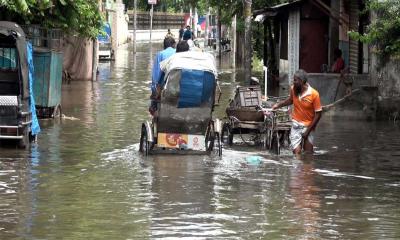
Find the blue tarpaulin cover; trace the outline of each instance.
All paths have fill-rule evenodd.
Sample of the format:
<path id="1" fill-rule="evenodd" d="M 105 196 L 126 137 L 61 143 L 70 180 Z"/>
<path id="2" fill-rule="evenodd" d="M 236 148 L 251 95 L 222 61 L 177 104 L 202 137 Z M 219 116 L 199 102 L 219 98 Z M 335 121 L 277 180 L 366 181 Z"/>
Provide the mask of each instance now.
<path id="1" fill-rule="evenodd" d="M 36 113 L 35 103 L 33 93 L 34 70 L 33 59 L 33 51 L 32 44 L 28 42 L 27 47 L 27 59 L 29 71 L 28 75 L 29 81 L 30 99 L 30 107 L 32 115 L 31 134 L 33 135 L 37 135 L 41 131 Z"/>
<path id="2" fill-rule="evenodd" d="M 107 43 L 110 42 L 111 34 L 111 28 L 109 24 L 110 23 L 105 23 L 103 27 L 103 30 L 105 34 L 100 34 L 98 37 L 98 41 L 101 42 Z"/>
<path id="3" fill-rule="evenodd" d="M 199 107 L 202 103 L 210 101 L 215 87 L 215 79 L 213 74 L 207 71 L 195 70 L 182 69 L 180 84 L 180 93 L 178 103 L 178 108 Z"/>

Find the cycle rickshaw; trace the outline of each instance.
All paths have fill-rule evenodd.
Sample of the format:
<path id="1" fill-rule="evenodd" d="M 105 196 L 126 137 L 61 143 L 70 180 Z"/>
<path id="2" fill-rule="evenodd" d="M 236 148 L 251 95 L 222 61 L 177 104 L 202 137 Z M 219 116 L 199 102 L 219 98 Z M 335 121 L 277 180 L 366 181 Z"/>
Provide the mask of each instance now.
<path id="1" fill-rule="evenodd" d="M 220 93 L 217 81 L 217 73 L 214 58 L 211 54 L 200 52 L 183 52 L 174 54 L 174 55 L 161 63 L 161 68 L 165 74 L 164 80 L 165 82 L 161 90 L 157 110 L 153 116 L 152 120 L 143 123 L 141 131 L 139 151 L 146 155 L 150 153 L 164 152 L 165 153 L 173 152 L 184 153 L 208 153 L 216 151 L 220 157 L 222 153 L 221 137 L 220 139 L 221 125 L 219 119 L 213 119 L 212 115 L 216 99 L 219 99 Z"/>

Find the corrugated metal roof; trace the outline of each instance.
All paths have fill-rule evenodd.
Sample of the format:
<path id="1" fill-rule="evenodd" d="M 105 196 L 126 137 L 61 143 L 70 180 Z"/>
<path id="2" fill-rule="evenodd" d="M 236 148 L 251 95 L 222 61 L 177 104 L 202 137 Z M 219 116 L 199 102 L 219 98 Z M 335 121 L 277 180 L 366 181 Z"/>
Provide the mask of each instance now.
<path id="1" fill-rule="evenodd" d="M 299 4 L 303 2 L 305 0 L 295 0 L 280 4 L 270 7 L 264 8 L 265 9 L 254 10 L 253 12 L 253 16 L 256 22 L 262 22 L 266 19 L 264 18 L 273 17 L 274 17 L 279 14 L 278 13 L 284 9 L 288 8 L 297 7 L 298 5 Z"/>
<path id="2" fill-rule="evenodd" d="M 296 5 L 301 2 L 303 2 L 303 0 L 292 0 L 294 1 L 289 1 L 289 2 L 276 5 L 270 8 L 274 9 L 278 9 L 280 8 L 289 7 L 295 5 Z"/>

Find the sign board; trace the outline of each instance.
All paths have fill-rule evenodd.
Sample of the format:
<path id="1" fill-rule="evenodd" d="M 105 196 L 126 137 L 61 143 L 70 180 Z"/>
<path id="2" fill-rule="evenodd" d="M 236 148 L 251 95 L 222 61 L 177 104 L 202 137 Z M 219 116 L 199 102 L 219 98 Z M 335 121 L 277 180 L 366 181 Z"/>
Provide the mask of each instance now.
<path id="1" fill-rule="evenodd" d="M 152 4 L 153 5 L 157 4 L 157 0 L 148 0 L 148 4 Z"/>
<path id="2" fill-rule="evenodd" d="M 188 149 L 200 151 L 204 151 L 206 150 L 205 145 L 205 137 L 201 135 L 176 134 L 170 133 L 158 133 L 157 139 L 157 143 L 158 147 L 168 148 L 179 149 Z"/>

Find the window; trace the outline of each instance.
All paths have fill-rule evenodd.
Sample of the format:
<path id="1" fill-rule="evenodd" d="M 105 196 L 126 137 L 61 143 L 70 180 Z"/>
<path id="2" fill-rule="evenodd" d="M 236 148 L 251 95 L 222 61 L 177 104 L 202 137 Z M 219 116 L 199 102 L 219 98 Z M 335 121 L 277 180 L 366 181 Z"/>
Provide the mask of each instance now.
<path id="1" fill-rule="evenodd" d="M 11 69 L 13 70 L 17 68 L 17 52 L 15 48 L 0 48 L 0 68 L 3 69 Z"/>

